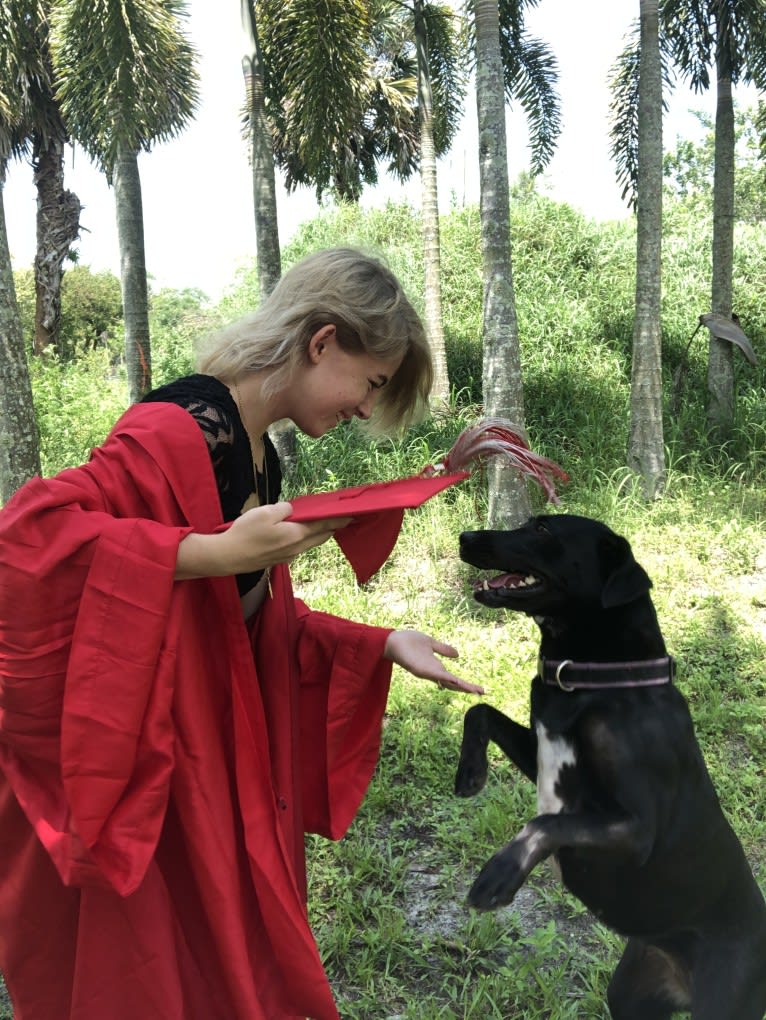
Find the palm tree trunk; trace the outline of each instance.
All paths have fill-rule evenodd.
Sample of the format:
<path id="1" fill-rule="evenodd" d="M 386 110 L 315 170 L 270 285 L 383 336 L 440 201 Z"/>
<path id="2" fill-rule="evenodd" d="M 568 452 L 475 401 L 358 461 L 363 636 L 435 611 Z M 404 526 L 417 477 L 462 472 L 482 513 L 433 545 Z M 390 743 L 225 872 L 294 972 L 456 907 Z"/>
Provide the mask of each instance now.
<path id="1" fill-rule="evenodd" d="M 80 231 L 79 218 L 82 207 L 77 196 L 64 188 L 64 140 L 51 134 L 44 142 L 37 138 L 34 165 L 34 181 L 37 191 L 37 249 L 34 263 L 36 299 L 34 348 L 37 354 L 51 343 L 57 347 L 61 314 L 61 291 L 62 265 Z"/>
<path id="2" fill-rule="evenodd" d="M 662 402 L 661 331 L 662 146 L 662 88 L 657 0 L 640 0 L 641 31 L 638 114 L 637 246 L 636 295 L 631 386 L 631 419 L 627 466 L 641 477 L 646 498 L 653 499 L 661 495 L 665 482 L 665 471 Z"/>
<path id="3" fill-rule="evenodd" d="M 30 478 L 40 473 L 39 441 L 21 323 L 17 305 L 3 204 L 3 190 L 6 172 L 6 162 L 0 159 L 0 505 L 6 502 L 19 487 Z"/>
<path id="4" fill-rule="evenodd" d="M 442 312 L 440 253 L 440 238 L 436 154 L 433 133 L 432 91 L 429 71 L 426 29 L 423 11 L 423 0 L 414 0 L 414 18 L 418 71 L 418 97 L 420 136 L 421 209 L 422 219 L 425 286 L 425 325 L 434 363 L 434 381 L 431 400 L 444 406 L 448 403 L 450 392 Z"/>
<path id="5" fill-rule="evenodd" d="M 272 139 L 272 131 L 265 112 L 262 54 L 259 41 L 256 12 L 256 0 L 242 0 L 241 10 L 243 24 L 250 43 L 250 53 L 244 56 L 242 63 L 249 105 L 257 262 L 260 296 L 262 301 L 271 291 L 281 277 L 281 263 Z M 294 424 L 287 419 L 272 424 L 269 434 L 277 450 L 284 472 L 289 475 L 297 465 L 297 438 Z"/>
<path id="6" fill-rule="evenodd" d="M 713 200 L 712 281 L 712 311 L 730 318 L 732 311 L 732 294 L 734 229 L 735 127 L 731 78 L 720 52 L 717 61 L 717 102 L 715 128 L 715 158 Z M 711 334 L 709 345 L 708 370 L 708 422 L 719 442 L 725 441 L 731 430 L 734 417 L 734 392 L 733 347 L 729 342 L 720 340 Z"/>
<path id="7" fill-rule="evenodd" d="M 125 352 L 130 402 L 136 402 L 151 389 L 151 355 L 148 310 L 148 292 L 146 272 L 141 188 L 136 151 L 123 149 L 116 160 L 113 175 L 120 252 L 121 280 L 125 334 Z"/>
<path id="8" fill-rule="evenodd" d="M 480 212 L 484 286 L 483 325 L 483 393 L 485 415 L 508 418 L 520 427 L 525 427 L 519 339 L 512 275 L 508 170 L 506 141 L 503 73 L 499 45 L 499 21 L 497 0 L 475 0 L 476 58 L 476 83 L 478 118 L 480 178 Z M 515 473 L 499 465 L 496 460 L 489 468 L 489 523 L 494 528 L 516 527 L 530 516 L 530 503 L 525 485 Z"/>
<path id="9" fill-rule="evenodd" d="M 250 106 L 251 151 L 258 274 L 261 299 L 269 294 L 281 276 L 281 258 L 278 225 L 276 190 L 271 129 L 265 111 L 262 55 L 259 42 L 255 4 L 255 0 L 242 0 L 242 16 L 251 51 L 242 61 L 248 99 Z"/>

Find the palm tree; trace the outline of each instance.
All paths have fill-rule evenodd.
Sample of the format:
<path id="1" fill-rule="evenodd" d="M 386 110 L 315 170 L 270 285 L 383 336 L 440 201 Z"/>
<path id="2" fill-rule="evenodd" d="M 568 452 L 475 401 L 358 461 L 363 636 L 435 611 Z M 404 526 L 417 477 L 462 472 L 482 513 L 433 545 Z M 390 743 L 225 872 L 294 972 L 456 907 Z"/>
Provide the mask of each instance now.
<path id="1" fill-rule="evenodd" d="M 241 0 L 242 21 L 249 46 L 242 62 L 245 79 L 248 130 L 252 165 L 257 261 L 260 296 L 262 300 L 269 294 L 281 276 L 281 258 L 278 225 L 272 130 L 266 114 L 264 64 L 260 43 L 255 0 Z"/>
<path id="2" fill-rule="evenodd" d="M 740 82 L 766 87 L 766 19 L 762 0 L 661 0 L 658 6 L 660 43 L 666 84 L 672 88 L 672 68 L 697 92 L 710 88 L 710 68 L 715 67 L 717 102 L 715 129 L 715 167 L 714 171 L 711 310 L 731 320 L 734 222 L 734 160 L 735 140 L 732 86 Z M 630 103 L 636 93 L 628 66 L 637 64 L 637 49 L 635 45 L 620 57 L 622 68 L 616 78 L 618 90 L 614 105 L 619 112 L 612 130 L 619 177 L 625 185 L 625 194 L 634 195 L 636 178 L 635 145 L 635 110 Z M 724 339 L 711 335 L 708 366 L 708 420 L 720 438 L 725 439 L 733 419 L 734 400 L 732 346 Z"/>
<path id="3" fill-rule="evenodd" d="M 33 476 L 40 473 L 39 438 L 34 411 L 33 398 L 21 324 L 16 299 L 2 198 L 3 187 L 5 182 L 7 157 L 3 157 L 0 149 L 0 505 L 6 502 L 19 486 Z M 3 112 L 0 108 L 0 140 L 3 134 Z"/>
<path id="4" fill-rule="evenodd" d="M 497 0 L 475 0 L 476 91 L 478 116 L 480 178 L 480 210 L 484 284 L 483 341 L 483 384 L 484 408 L 487 416 L 508 418 L 523 429 L 524 408 L 519 339 L 512 274 L 509 208 L 509 192 L 503 75 L 499 41 L 500 37 Z M 519 478 L 495 464 L 490 466 L 489 493 L 489 521 L 491 527 L 504 528 L 518 526 L 530 516 L 530 502 L 525 486 Z"/>
<path id="5" fill-rule="evenodd" d="M 285 7 L 268 1 L 259 6 L 263 30 L 268 110 L 274 133 L 276 160 L 285 173 L 288 190 L 300 184 L 314 186 L 319 199 L 328 190 L 342 201 L 357 202 L 365 186 L 377 183 L 380 166 L 404 181 L 420 166 L 423 200 L 426 326 L 436 365 L 434 399 L 444 403 L 450 394 L 441 311 L 436 157 L 447 151 L 459 123 L 464 87 L 463 57 L 456 41 L 458 20 L 448 5 L 415 0 L 412 7 L 398 0 L 371 0 L 365 4 L 340 0 L 334 5 Z M 337 68 L 328 82 L 327 65 Z"/>
<path id="6" fill-rule="evenodd" d="M 424 261 L 425 325 L 434 359 L 433 400 L 446 406 L 450 391 L 442 311 L 440 236 L 438 205 L 437 155 L 445 152 L 451 143 L 459 119 L 458 106 L 464 95 L 462 65 L 455 48 L 454 15 L 450 8 L 426 3 L 422 0 L 413 0 L 413 25 L 417 59 L 418 99 L 417 104 L 420 148 L 421 204 Z M 434 91 L 438 96 L 437 117 L 434 112 Z"/>
<path id="7" fill-rule="evenodd" d="M 18 51 L 3 45 L 0 51 L 0 505 L 6 502 L 23 482 L 40 472 L 40 446 L 29 372 L 15 292 L 3 203 L 6 167 L 12 151 L 19 152 L 18 124 L 23 115 L 21 98 L 5 86 L 18 70 L 13 65 L 13 57 Z"/>
<path id="8" fill-rule="evenodd" d="M 20 146 L 15 155 L 31 155 L 37 194 L 37 249 L 35 259 L 36 308 L 34 346 L 38 354 L 49 344 L 57 345 L 61 309 L 60 294 L 62 266 L 79 234 L 80 203 L 76 196 L 64 188 L 64 148 L 69 136 L 55 95 L 55 80 L 49 45 L 49 24 L 52 0 L 0 0 L 0 21 L 2 25 L 8 95 L 15 95 L 20 104 L 16 131 Z"/>
<path id="9" fill-rule="evenodd" d="M 284 172 L 288 191 L 298 185 L 314 185 L 318 198 L 332 189 L 341 200 L 356 201 L 364 184 L 375 182 L 375 161 L 369 154 L 379 155 L 381 144 L 376 115 L 382 107 L 398 105 L 397 86 L 384 75 L 374 76 L 366 47 L 372 31 L 371 3 L 348 0 L 328 0 L 319 5 L 312 0 L 294 0 L 288 6 L 278 0 L 262 0 L 258 3 L 260 38 L 264 59 L 266 108 L 273 131 L 276 163 Z"/>
<path id="10" fill-rule="evenodd" d="M 473 43 L 475 49 L 480 171 L 480 208 L 484 282 L 483 369 L 484 412 L 489 416 L 507 418 L 524 428 L 524 406 L 519 335 L 513 283 L 510 229 L 509 189 L 505 124 L 505 98 L 519 101 L 528 118 L 532 152 L 532 173 L 540 173 L 552 156 L 560 129 L 559 102 L 556 94 L 557 70 L 555 59 L 543 42 L 526 36 L 523 17 L 525 6 L 533 6 L 538 0 L 481 0 L 474 0 Z M 529 517 L 530 501 L 522 480 L 496 463 L 489 472 L 489 519 L 492 527 L 514 527 Z"/>
<path id="11" fill-rule="evenodd" d="M 18 487 L 40 471 L 39 440 L 21 322 L 18 309 L 4 212 L 3 193 L 8 162 L 12 156 L 21 157 L 29 150 L 30 65 L 27 58 L 31 55 L 28 33 L 43 21 L 40 5 L 0 0 L 0 504 L 6 502 Z M 41 78 L 43 70 L 38 64 L 36 74 Z"/>
<path id="12" fill-rule="evenodd" d="M 762 89 L 766 86 L 766 14 L 763 3 L 756 0 L 700 0 L 682 5 L 675 0 L 665 0 L 660 9 L 661 27 L 668 49 L 681 76 L 697 92 L 710 86 L 710 66 L 715 68 L 717 98 L 715 124 L 715 166 L 714 170 L 711 311 L 732 319 L 734 217 L 735 131 L 732 85 L 754 82 Z M 734 413 L 733 349 L 731 344 L 711 334 L 708 363 L 708 421 L 720 439 L 725 439 L 730 430 Z"/>
<path id="13" fill-rule="evenodd" d="M 662 406 L 661 294 L 662 180 L 662 70 L 660 54 L 657 0 L 640 0 L 640 62 L 638 79 L 637 220 L 636 297 L 632 356 L 630 437 L 628 451 L 628 466 L 641 478 L 646 497 L 651 500 L 661 495 L 665 482 L 665 469 Z"/>
<path id="14" fill-rule="evenodd" d="M 180 19 L 186 14 L 183 0 L 135 0 L 129 5 L 116 0 L 56 0 L 52 43 L 61 107 L 72 134 L 101 167 L 114 187 L 121 259 L 121 277 L 126 339 L 126 358 L 131 402 L 140 398 L 151 386 L 151 361 L 148 318 L 148 304 L 138 152 L 149 151 L 154 143 L 177 136 L 191 118 L 197 102 L 197 79 L 192 48 L 181 28 Z"/>

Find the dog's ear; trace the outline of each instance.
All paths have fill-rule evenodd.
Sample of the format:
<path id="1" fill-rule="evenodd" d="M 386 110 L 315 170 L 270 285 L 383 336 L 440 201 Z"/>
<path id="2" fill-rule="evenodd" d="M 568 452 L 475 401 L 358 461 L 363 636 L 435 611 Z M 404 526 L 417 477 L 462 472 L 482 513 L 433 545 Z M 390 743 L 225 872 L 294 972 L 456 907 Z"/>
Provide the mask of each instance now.
<path id="1" fill-rule="evenodd" d="M 604 537 L 598 545 L 605 576 L 601 599 L 602 606 L 607 609 L 630 603 L 648 592 L 652 586 L 651 580 L 646 572 L 634 558 L 629 542 L 621 536 L 611 534 Z"/>

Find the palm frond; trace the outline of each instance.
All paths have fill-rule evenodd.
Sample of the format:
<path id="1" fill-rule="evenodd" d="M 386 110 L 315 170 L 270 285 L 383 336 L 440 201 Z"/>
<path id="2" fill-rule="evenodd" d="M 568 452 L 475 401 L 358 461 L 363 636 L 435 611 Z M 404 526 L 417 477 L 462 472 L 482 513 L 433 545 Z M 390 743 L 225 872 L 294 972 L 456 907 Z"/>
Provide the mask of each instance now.
<path id="1" fill-rule="evenodd" d="M 45 7 L 40 0 L 0 0 L 0 153 L 5 159 L 10 155 L 20 157 L 26 155 L 35 140 L 38 146 L 47 146 L 51 139 L 66 140 L 67 132 L 53 94 L 53 72 L 50 55 L 48 25 Z"/>
<path id="2" fill-rule="evenodd" d="M 462 23 L 452 8 L 444 4 L 430 3 L 424 5 L 423 14 L 427 40 L 428 61 L 433 103 L 433 130 L 436 153 L 440 156 L 449 151 L 461 120 L 466 91 L 468 64 L 465 48 L 461 45 Z"/>
<path id="3" fill-rule="evenodd" d="M 686 5 L 682 14 L 672 0 L 661 0 L 658 7 L 661 46 L 670 54 L 681 78 L 690 84 L 695 92 L 706 91 L 710 86 L 710 67 L 714 57 L 715 40 L 710 25 L 710 15 L 707 2 L 692 0 Z"/>
<path id="4" fill-rule="evenodd" d="M 615 163 L 617 184 L 622 188 L 621 196 L 631 209 L 635 209 L 637 197 L 638 165 L 638 98 L 640 63 L 640 24 L 636 19 L 627 35 L 624 49 L 612 66 L 609 80 L 610 100 L 610 153 Z M 663 112 L 668 112 L 667 96 L 673 91 L 674 79 L 672 67 L 672 54 L 666 40 L 660 39 L 661 70 L 663 86 Z"/>
<path id="5" fill-rule="evenodd" d="M 187 10 L 182 0 L 61 0 L 54 10 L 52 25 L 52 50 L 57 78 L 56 91 L 72 134 L 106 170 L 110 171 L 120 149 L 149 150 L 155 142 L 167 140 L 179 134 L 192 118 L 198 102 L 198 79 L 195 67 L 195 53 L 181 26 Z"/>
<path id="6" fill-rule="evenodd" d="M 539 0 L 497 0 L 500 26 L 500 47 L 507 101 L 511 103 L 518 101 L 528 118 L 531 153 L 531 171 L 534 176 L 543 171 L 552 157 L 561 131 L 560 104 L 557 88 L 558 82 L 558 63 L 552 51 L 545 42 L 530 36 L 526 31 L 524 17 L 526 9 L 537 6 Z M 468 17 L 467 41 L 473 62 L 475 51 L 475 29 L 470 2 L 466 2 L 465 9 Z"/>
<path id="7" fill-rule="evenodd" d="M 270 116 L 278 110 L 279 130 L 307 168 L 321 161 L 323 150 L 344 143 L 364 115 L 364 100 L 367 71 L 371 63 L 365 47 L 370 34 L 369 6 L 359 0 L 327 0 L 319 5 L 313 0 L 294 0 L 289 5 L 268 0 L 259 9 Z"/>
<path id="8" fill-rule="evenodd" d="M 522 34 L 517 40 L 515 35 L 506 40 L 502 50 L 506 93 L 509 101 L 518 101 L 528 117 L 531 154 L 531 172 L 536 175 L 543 171 L 553 156 L 561 129 L 560 101 L 557 90 L 558 78 L 558 64 L 550 48 L 541 40 Z"/>

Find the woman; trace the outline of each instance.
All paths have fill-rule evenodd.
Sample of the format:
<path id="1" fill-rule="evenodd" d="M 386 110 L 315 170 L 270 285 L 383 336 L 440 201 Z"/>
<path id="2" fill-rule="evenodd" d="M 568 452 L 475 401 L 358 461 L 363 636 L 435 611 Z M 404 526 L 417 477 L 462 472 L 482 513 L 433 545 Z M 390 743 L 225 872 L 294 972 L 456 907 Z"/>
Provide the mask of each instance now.
<path id="1" fill-rule="evenodd" d="M 404 426 L 427 398 L 432 368 L 421 324 L 396 279 L 381 263 L 349 248 L 314 253 L 289 271 L 257 312 L 223 333 L 201 361 L 200 374 L 159 389 L 126 413 L 86 465 L 25 485 L 0 515 L 0 962 L 18 1020 L 280 1020 L 298 1017 L 332 1020 L 338 1016 L 307 920 L 303 843 L 307 830 L 338 839 L 350 825 L 375 767 L 392 663 L 453 690 L 481 692 L 451 674 L 436 655 L 455 657 L 456 650 L 421 633 L 369 627 L 311 611 L 292 595 L 287 562 L 326 540 L 348 519 L 295 523 L 280 496 L 280 465 L 266 429 L 286 417 L 310 436 L 319 437 L 343 419 L 377 417 L 382 427 Z"/>

